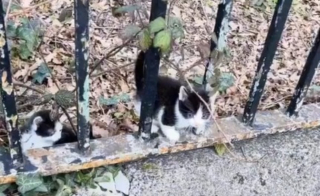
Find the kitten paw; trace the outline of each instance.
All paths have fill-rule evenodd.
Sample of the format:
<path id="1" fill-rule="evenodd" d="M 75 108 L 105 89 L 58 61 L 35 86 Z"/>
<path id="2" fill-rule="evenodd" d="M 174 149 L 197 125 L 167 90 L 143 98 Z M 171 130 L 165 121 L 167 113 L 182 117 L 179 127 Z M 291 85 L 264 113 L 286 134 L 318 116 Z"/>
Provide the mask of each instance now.
<path id="1" fill-rule="evenodd" d="M 167 135 L 166 136 L 170 141 L 175 142 L 179 140 L 180 138 L 180 133 L 176 131 L 171 131 L 173 132 L 169 132 L 171 133 Z"/>
<path id="2" fill-rule="evenodd" d="M 199 127 L 201 128 L 194 129 L 193 132 L 195 135 L 200 135 L 204 133 L 205 131 L 205 127 Z"/>

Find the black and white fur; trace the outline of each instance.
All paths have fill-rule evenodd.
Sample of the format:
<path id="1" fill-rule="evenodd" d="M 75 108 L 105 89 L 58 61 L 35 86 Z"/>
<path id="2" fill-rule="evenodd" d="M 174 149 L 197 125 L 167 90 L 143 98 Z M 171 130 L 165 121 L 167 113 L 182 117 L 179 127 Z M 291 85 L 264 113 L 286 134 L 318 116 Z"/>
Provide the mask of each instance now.
<path id="1" fill-rule="evenodd" d="M 54 145 L 73 142 L 77 142 L 77 136 L 72 130 L 72 129 L 64 125 L 58 120 L 52 120 L 50 117 L 50 110 L 42 110 L 35 113 L 21 130 L 21 147 L 24 154 L 28 149 L 36 148 L 49 147 Z M 90 139 L 93 139 L 92 131 L 90 129 Z"/>
<path id="2" fill-rule="evenodd" d="M 169 140 L 174 142 L 179 140 L 181 134 L 176 130 L 188 128 L 194 128 L 196 134 L 200 134 L 205 131 L 206 125 L 210 118 L 210 113 L 207 107 L 208 105 L 210 108 L 210 98 L 207 92 L 198 89 L 196 92 L 184 86 L 180 81 L 164 76 L 158 76 L 157 93 L 153 115 L 154 121 L 150 132 L 155 133 L 160 128 L 162 132 Z M 141 102 L 141 97 L 143 96 L 144 76 L 144 64 L 145 54 L 142 50 L 138 56 L 135 67 L 135 81 L 137 89 L 135 103 L 135 110 L 138 116 L 140 116 Z"/>

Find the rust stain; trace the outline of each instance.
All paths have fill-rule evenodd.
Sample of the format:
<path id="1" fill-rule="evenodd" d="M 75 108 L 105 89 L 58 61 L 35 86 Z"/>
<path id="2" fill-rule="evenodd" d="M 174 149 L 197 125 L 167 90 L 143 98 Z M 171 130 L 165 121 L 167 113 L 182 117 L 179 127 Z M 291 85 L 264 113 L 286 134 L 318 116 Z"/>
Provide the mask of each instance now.
<path id="1" fill-rule="evenodd" d="M 0 179 L 0 184 L 7 184 L 16 182 L 16 176 L 9 175 L 7 176 L 1 176 Z"/>
<path id="2" fill-rule="evenodd" d="M 1 49 L 5 44 L 6 42 L 6 39 L 4 37 L 4 32 L 2 29 L 0 32 L 0 45 Z"/>
<path id="3" fill-rule="evenodd" d="M 13 91 L 13 87 L 12 85 L 8 83 L 7 78 L 7 71 L 3 71 L 2 73 L 1 80 L 2 84 L 2 88 L 8 95 L 12 95 L 11 94 Z"/>
<path id="4" fill-rule="evenodd" d="M 147 156 L 143 154 L 134 154 L 132 155 L 127 155 L 125 156 L 112 159 L 96 160 L 91 161 L 86 163 L 80 163 L 79 165 L 73 164 L 58 166 L 52 170 L 48 170 L 44 168 L 42 168 L 43 170 L 39 172 L 44 176 L 53 175 L 59 173 L 63 173 L 80 170 L 98 167 L 106 165 L 110 165 L 115 164 L 128 162 L 143 158 Z"/>
<path id="5" fill-rule="evenodd" d="M 53 153 L 50 153 L 50 150 L 42 148 L 38 148 L 40 149 L 29 149 L 26 154 L 28 154 L 30 156 L 36 158 L 34 157 L 39 157 L 39 158 L 44 156 L 48 156 Z"/>

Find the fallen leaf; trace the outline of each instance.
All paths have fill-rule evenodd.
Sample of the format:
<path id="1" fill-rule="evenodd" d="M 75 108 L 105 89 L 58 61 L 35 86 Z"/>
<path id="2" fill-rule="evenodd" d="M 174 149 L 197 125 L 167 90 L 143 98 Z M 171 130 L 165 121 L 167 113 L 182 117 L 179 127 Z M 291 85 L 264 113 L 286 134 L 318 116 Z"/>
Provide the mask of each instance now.
<path id="1" fill-rule="evenodd" d="M 116 176 L 114 180 L 115 180 L 115 182 L 116 190 L 117 190 L 125 194 L 125 195 L 129 195 L 129 191 L 130 185 L 129 181 L 126 176 L 121 172 L 123 171 L 119 171 L 117 176 Z"/>
<path id="2" fill-rule="evenodd" d="M 214 146 L 216 153 L 220 156 L 221 156 L 225 153 L 226 149 L 226 148 L 225 144 L 214 144 Z"/>

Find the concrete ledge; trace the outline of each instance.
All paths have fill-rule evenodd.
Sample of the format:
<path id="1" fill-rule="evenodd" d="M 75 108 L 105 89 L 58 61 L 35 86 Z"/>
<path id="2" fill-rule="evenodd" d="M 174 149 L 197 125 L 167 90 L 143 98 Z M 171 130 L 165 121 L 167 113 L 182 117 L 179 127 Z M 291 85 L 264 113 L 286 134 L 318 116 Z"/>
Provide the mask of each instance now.
<path id="1" fill-rule="evenodd" d="M 316 104 L 310 104 L 302 107 L 299 117 L 288 118 L 283 112 L 278 110 L 270 111 L 261 111 L 256 114 L 256 120 L 253 127 L 244 126 L 237 118 L 233 116 L 217 120 L 222 131 L 219 131 L 215 123 L 203 136 L 196 136 L 187 132 L 182 133 L 182 137 L 180 142 L 174 145 L 162 138 L 147 142 L 140 141 L 130 134 L 92 140 L 91 145 L 92 153 L 88 156 L 79 155 L 76 143 L 65 144 L 49 148 L 32 149 L 27 152 L 27 157 L 25 157 L 25 163 L 23 168 L 23 172 L 28 173 L 38 173 L 42 175 L 50 175 L 74 171 L 112 164 L 128 162 L 154 155 L 158 155 L 172 153 L 211 146 L 216 143 L 225 143 L 230 140 L 242 140 L 256 137 L 262 134 L 271 134 L 315 127 L 320 126 L 320 105 Z M 10 168 L 10 164 L 4 159 L 10 155 L 4 152 L 0 152 L 0 158 L 3 162 L 0 162 L 0 184 L 9 183 L 14 182 L 16 174 L 13 173 L 14 169 Z"/>

